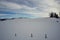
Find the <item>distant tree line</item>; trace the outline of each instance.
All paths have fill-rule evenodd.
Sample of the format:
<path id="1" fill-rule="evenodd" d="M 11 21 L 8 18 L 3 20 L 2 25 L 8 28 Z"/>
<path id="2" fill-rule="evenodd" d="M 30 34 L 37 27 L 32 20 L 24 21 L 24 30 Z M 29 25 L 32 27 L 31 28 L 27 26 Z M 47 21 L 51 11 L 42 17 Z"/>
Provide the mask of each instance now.
<path id="1" fill-rule="evenodd" d="M 50 13 L 50 18 L 59 18 L 58 14 L 57 14 L 53 12 Z"/>

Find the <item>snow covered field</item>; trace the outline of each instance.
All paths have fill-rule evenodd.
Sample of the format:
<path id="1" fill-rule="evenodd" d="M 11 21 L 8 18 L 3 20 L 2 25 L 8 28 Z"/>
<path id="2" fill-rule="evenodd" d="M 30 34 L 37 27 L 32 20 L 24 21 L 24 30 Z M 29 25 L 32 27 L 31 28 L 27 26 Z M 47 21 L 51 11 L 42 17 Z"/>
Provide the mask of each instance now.
<path id="1" fill-rule="evenodd" d="M 60 19 L 52 18 L 39 18 L 35 19 L 16 19 L 10 20 L 0 21 L 0 40 L 60 40 Z M 31 34 L 32 34 L 32 35 L 31 36 Z"/>

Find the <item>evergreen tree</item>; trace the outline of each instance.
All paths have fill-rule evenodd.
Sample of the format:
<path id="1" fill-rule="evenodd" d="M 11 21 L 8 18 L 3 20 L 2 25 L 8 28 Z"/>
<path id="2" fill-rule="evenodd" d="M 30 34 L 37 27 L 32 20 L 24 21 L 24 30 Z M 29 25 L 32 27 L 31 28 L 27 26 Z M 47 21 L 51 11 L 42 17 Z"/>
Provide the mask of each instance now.
<path id="1" fill-rule="evenodd" d="M 53 12 L 50 13 L 50 18 L 54 17 L 53 16 Z"/>
<path id="2" fill-rule="evenodd" d="M 50 13 L 50 18 L 59 18 L 58 14 L 57 14 L 53 12 Z"/>

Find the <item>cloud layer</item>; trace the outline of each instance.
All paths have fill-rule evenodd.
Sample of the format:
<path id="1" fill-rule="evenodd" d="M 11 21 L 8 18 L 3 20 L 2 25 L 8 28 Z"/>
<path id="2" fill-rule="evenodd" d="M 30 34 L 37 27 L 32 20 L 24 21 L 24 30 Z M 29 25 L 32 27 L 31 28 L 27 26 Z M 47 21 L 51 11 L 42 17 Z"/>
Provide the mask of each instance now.
<path id="1" fill-rule="evenodd" d="M 58 14 L 60 10 L 60 0 L 0 0 L 0 10 L 0 14 L 4 14 L 2 13 L 1 12 L 2 10 L 3 12 L 6 11 L 10 11 L 10 13 L 13 12 L 11 13 L 20 14 L 20 13 L 32 15 L 35 17 L 48 17 L 50 12 L 56 12 Z M 6 13 L 5 12 L 5 14 L 6 14 Z"/>

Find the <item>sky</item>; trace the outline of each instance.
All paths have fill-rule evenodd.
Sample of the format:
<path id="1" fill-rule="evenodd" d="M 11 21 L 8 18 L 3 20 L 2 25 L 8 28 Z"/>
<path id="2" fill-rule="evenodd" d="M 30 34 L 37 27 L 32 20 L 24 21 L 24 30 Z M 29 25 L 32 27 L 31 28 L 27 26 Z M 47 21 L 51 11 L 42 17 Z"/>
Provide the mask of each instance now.
<path id="1" fill-rule="evenodd" d="M 49 17 L 49 13 L 52 12 L 56 12 L 58 15 L 60 11 L 60 0 L 0 0 L 0 18 L 14 18 L 23 17 L 32 18 L 45 17 Z"/>

